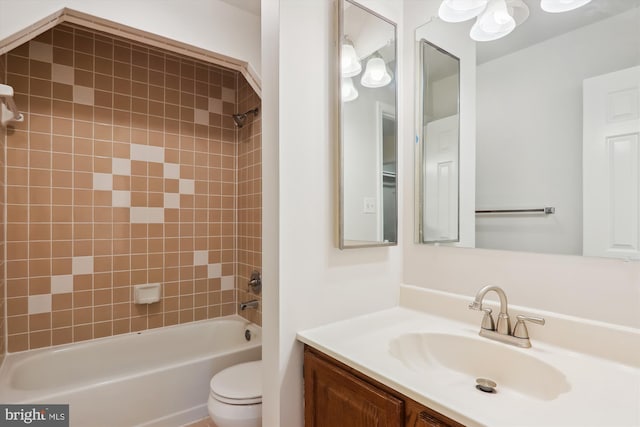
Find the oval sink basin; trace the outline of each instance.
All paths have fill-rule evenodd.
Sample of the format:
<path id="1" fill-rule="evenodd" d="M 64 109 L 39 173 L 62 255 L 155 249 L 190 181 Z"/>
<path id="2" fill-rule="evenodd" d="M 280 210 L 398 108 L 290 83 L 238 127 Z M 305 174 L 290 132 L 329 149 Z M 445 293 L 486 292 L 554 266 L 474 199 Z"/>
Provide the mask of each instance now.
<path id="1" fill-rule="evenodd" d="M 497 382 L 497 393 L 513 391 L 539 400 L 553 400 L 563 393 L 568 392 L 571 388 L 564 374 L 552 366 L 530 355 L 525 354 L 526 350 L 511 348 L 507 345 L 482 338 L 440 333 L 412 333 L 398 336 L 390 342 L 390 354 L 414 371 L 427 373 L 434 377 L 447 378 L 456 377 L 473 388 L 477 378 L 485 378 Z"/>

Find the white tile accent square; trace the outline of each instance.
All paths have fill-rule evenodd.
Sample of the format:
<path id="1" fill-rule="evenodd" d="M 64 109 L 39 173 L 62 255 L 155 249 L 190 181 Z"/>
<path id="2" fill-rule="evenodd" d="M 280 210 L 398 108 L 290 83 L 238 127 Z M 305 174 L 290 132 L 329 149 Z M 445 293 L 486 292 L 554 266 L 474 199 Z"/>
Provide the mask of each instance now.
<path id="1" fill-rule="evenodd" d="M 131 203 L 130 191 L 118 190 L 114 190 L 112 193 L 112 207 L 130 207 Z"/>
<path id="2" fill-rule="evenodd" d="M 176 209 L 180 208 L 180 194 L 178 193 L 164 193 L 164 208 L 169 208 Z"/>
<path id="3" fill-rule="evenodd" d="M 40 61 L 52 63 L 53 61 L 53 45 L 35 41 L 29 41 L 29 53 L 30 59 L 34 59 Z"/>
<path id="4" fill-rule="evenodd" d="M 208 263 L 208 251 L 206 250 L 197 250 L 199 251 L 194 251 L 194 265 L 207 265 Z"/>
<path id="5" fill-rule="evenodd" d="M 164 223 L 164 208 L 136 207 L 132 207 L 130 210 L 130 223 Z"/>
<path id="6" fill-rule="evenodd" d="M 209 98 L 208 107 L 209 112 L 212 112 L 217 114 L 221 114 L 222 112 L 222 100 L 213 98 Z"/>
<path id="7" fill-rule="evenodd" d="M 93 272 L 93 256 L 78 256 L 72 258 L 72 275 L 90 274 L 94 273 Z"/>
<path id="8" fill-rule="evenodd" d="M 208 264 L 208 278 L 217 278 L 221 277 L 222 271 L 221 272 L 221 267 L 222 267 L 220 263 L 215 263 L 217 264 Z"/>
<path id="9" fill-rule="evenodd" d="M 73 88 L 73 101 L 76 103 L 88 105 L 94 105 L 94 92 L 93 88 L 86 87 L 82 86 L 74 85 Z"/>
<path id="10" fill-rule="evenodd" d="M 188 179 L 180 179 L 179 182 L 179 192 L 182 194 L 195 194 L 195 189 L 194 180 Z"/>
<path id="11" fill-rule="evenodd" d="M 112 173 L 116 175 L 131 176 L 131 159 L 113 158 L 112 161 Z"/>
<path id="12" fill-rule="evenodd" d="M 179 179 L 180 175 L 180 166 L 179 164 L 171 163 L 164 163 L 164 178 L 175 179 Z"/>
<path id="13" fill-rule="evenodd" d="M 36 314 L 48 312 L 52 312 L 52 307 L 51 300 L 52 302 L 51 294 L 43 294 L 41 295 L 34 295 L 28 297 L 28 314 Z"/>
<path id="14" fill-rule="evenodd" d="M 55 82 L 64 84 L 73 85 L 74 81 L 74 67 L 53 63 L 52 66 L 52 80 Z"/>
<path id="15" fill-rule="evenodd" d="M 234 288 L 234 276 L 223 276 L 221 280 L 221 290 L 233 290 Z"/>
<path id="16" fill-rule="evenodd" d="M 164 148 L 162 147 L 151 146 L 139 144 L 131 143 L 130 156 L 131 160 L 134 160 L 150 162 L 164 163 Z"/>
<path id="17" fill-rule="evenodd" d="M 51 277 L 51 290 L 52 294 L 68 293 L 73 292 L 73 275 L 55 275 Z"/>
<path id="18" fill-rule="evenodd" d="M 109 191 L 113 189 L 113 175 L 105 173 L 93 173 L 93 190 L 105 190 Z"/>
<path id="19" fill-rule="evenodd" d="M 195 109 L 194 116 L 194 120 L 196 124 L 199 124 L 208 126 L 209 124 L 209 111 L 207 110 Z"/>
<path id="20" fill-rule="evenodd" d="M 223 86 L 222 91 L 222 101 L 226 102 L 235 103 L 235 90 L 228 88 L 224 88 Z"/>

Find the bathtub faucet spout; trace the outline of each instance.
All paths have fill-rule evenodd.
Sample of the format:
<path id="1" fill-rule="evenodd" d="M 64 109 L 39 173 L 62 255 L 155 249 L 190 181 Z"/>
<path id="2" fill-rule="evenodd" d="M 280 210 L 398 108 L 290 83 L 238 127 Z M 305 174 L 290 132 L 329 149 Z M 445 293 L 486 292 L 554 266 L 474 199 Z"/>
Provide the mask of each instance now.
<path id="1" fill-rule="evenodd" d="M 258 300 L 249 300 L 251 301 L 244 302 L 240 304 L 240 310 L 243 311 L 249 308 L 257 309 L 259 304 Z"/>

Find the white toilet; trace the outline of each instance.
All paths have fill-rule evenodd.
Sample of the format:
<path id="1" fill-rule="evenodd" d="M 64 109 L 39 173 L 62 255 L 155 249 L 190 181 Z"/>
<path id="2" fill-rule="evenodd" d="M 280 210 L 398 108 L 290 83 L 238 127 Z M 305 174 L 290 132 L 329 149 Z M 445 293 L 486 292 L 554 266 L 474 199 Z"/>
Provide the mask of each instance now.
<path id="1" fill-rule="evenodd" d="M 208 401 L 208 411 L 211 418 L 218 427 L 261 427 L 262 401 L 262 361 L 254 361 L 235 365 L 225 369 L 214 375 L 210 382 L 210 393 Z"/>

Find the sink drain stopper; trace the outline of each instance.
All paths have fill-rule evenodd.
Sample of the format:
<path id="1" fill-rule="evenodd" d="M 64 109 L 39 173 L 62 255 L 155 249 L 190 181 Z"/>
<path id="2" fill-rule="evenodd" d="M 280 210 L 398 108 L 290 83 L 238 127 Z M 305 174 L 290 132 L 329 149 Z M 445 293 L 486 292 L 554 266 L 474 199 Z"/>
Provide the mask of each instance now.
<path id="1" fill-rule="evenodd" d="M 479 390 L 486 393 L 496 393 L 496 389 L 497 385 L 494 381 L 487 379 L 483 378 L 480 378 L 476 379 L 476 385 L 475 387 Z"/>

